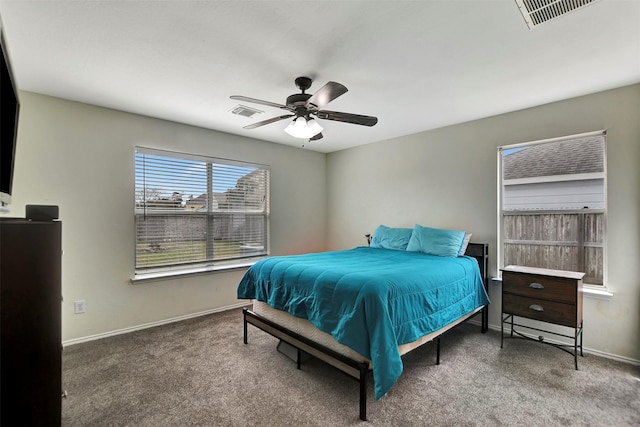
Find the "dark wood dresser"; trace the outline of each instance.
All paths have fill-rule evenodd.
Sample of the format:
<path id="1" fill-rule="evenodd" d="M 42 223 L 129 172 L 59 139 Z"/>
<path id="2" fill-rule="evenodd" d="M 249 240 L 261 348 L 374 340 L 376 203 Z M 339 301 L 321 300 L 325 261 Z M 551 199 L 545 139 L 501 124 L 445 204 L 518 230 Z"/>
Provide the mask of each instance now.
<path id="1" fill-rule="evenodd" d="M 567 338 L 573 341 L 573 345 L 547 341 L 541 334 L 537 340 L 564 350 L 573 355 L 575 362 L 575 369 L 578 369 L 578 350 L 583 355 L 582 346 L 583 319 L 582 315 L 583 299 L 583 281 L 584 273 L 558 270 L 518 266 L 507 266 L 502 271 L 502 283 L 501 348 L 503 347 L 505 336 L 504 331 L 505 323 L 510 324 L 510 330 L 509 337 L 532 338 L 517 331 L 516 326 Z M 573 335 L 566 335 L 513 322 L 515 317 L 532 319 L 573 329 Z"/>
<path id="2" fill-rule="evenodd" d="M 61 223 L 57 221 L 32 221 L 24 219 L 0 218 L 0 265 L 1 321 L 0 373 L 1 381 L 1 426 L 59 426 L 61 422 L 62 370 L 61 326 Z"/>

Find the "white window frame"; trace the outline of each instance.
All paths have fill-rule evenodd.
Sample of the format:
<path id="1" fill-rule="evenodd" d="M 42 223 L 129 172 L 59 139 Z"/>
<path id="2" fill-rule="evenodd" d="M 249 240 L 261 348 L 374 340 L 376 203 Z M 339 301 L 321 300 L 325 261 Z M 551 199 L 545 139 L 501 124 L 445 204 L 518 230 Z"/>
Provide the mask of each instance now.
<path id="1" fill-rule="evenodd" d="M 607 270 L 607 176 L 606 145 L 606 130 L 596 131 L 554 138 L 511 144 L 498 147 L 497 152 L 497 230 L 498 234 L 497 257 L 497 264 L 498 274 L 497 281 L 501 281 L 501 269 L 504 268 L 504 239 L 505 233 L 504 228 L 503 211 L 504 194 L 502 152 L 506 150 L 546 143 L 558 142 L 566 140 L 583 138 L 593 136 L 605 136 L 604 159 L 604 209 L 588 210 L 591 212 L 602 212 L 604 216 L 603 260 L 603 285 L 584 283 L 584 290 L 585 294 L 595 298 L 609 300 L 613 294 L 606 287 Z M 570 210 L 569 212 L 577 212 L 577 210 Z"/>
<path id="2" fill-rule="evenodd" d="M 213 164 L 225 167 L 253 168 L 257 170 L 266 171 L 265 177 L 264 202 L 260 211 L 233 208 L 219 211 L 215 202 L 207 202 L 207 207 L 197 212 L 186 210 L 186 201 L 183 208 L 178 208 L 174 211 L 167 209 L 163 212 L 147 208 L 146 202 L 141 205 L 138 199 L 134 204 L 134 221 L 136 225 L 134 233 L 135 250 L 134 275 L 131 279 L 132 283 L 195 274 L 210 273 L 248 267 L 264 257 L 269 256 L 270 250 L 270 233 L 269 226 L 270 208 L 269 204 L 270 192 L 270 167 L 266 165 L 241 161 L 142 147 L 135 147 L 135 159 L 140 155 L 160 156 L 178 161 L 183 160 L 191 160 L 206 164 L 207 174 L 199 176 L 200 185 L 207 188 L 205 192 L 213 201 L 213 183 L 215 175 Z M 230 255 L 224 259 L 216 259 L 216 254 L 213 250 L 213 238 L 205 237 L 206 253 L 206 260 L 188 263 L 179 263 L 170 265 L 145 267 L 138 266 L 138 249 L 139 245 L 138 221 L 145 215 L 170 217 L 175 216 L 180 216 L 188 222 L 191 215 L 202 223 L 202 217 L 206 218 L 206 234 L 210 234 L 216 217 L 221 218 L 235 215 L 263 217 L 264 224 L 261 232 L 263 245 L 256 249 L 252 247 L 244 255 L 242 246 L 238 255 Z M 140 171 L 136 161 L 136 176 Z M 136 181 L 136 194 L 140 190 Z M 167 174 L 165 178 L 169 179 L 172 174 Z"/>

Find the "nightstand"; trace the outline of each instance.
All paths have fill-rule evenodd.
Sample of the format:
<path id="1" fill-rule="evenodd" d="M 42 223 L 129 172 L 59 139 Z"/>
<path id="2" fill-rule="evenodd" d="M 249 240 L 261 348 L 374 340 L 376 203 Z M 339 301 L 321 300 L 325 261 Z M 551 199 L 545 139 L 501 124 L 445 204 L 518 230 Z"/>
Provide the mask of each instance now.
<path id="1" fill-rule="evenodd" d="M 561 349 L 573 355 L 575 362 L 575 369 L 578 369 L 578 349 L 583 357 L 582 344 L 583 322 L 582 316 L 583 294 L 582 290 L 584 273 L 558 270 L 518 266 L 511 265 L 502 269 L 502 284 L 501 349 L 504 343 L 504 325 L 507 321 L 510 325 L 510 334 L 508 338 L 520 338 L 533 339 L 513 329 L 517 326 L 568 338 L 573 340 L 573 345 L 556 343 L 545 341 L 543 336 L 539 336 L 538 341 Z M 572 336 L 514 323 L 514 317 L 521 317 L 572 328 L 574 333 Z"/>

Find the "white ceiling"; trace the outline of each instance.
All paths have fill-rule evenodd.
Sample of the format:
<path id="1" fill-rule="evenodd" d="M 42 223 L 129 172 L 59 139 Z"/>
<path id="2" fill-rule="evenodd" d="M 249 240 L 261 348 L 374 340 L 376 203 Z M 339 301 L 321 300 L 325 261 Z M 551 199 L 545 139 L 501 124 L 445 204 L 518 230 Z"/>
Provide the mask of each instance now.
<path id="1" fill-rule="evenodd" d="M 640 82 L 640 0 L 602 0 L 529 30 L 514 0 L 368 1 L 38 1 L 0 0 L 0 11 L 18 85 L 20 89 L 298 147 L 303 143 L 282 132 L 288 120 L 246 131 L 243 126 L 283 114 L 281 109 L 230 100 L 230 95 L 242 95 L 283 104 L 288 95 L 299 92 L 293 82 L 298 75 L 314 78 L 310 94 L 329 81 L 342 82 L 350 91 L 324 107 L 330 110 L 377 116 L 380 122 L 373 128 L 323 120 L 324 139 L 305 143 L 306 149 L 329 152 Z M 230 112 L 238 103 L 265 111 L 251 119 Z"/>

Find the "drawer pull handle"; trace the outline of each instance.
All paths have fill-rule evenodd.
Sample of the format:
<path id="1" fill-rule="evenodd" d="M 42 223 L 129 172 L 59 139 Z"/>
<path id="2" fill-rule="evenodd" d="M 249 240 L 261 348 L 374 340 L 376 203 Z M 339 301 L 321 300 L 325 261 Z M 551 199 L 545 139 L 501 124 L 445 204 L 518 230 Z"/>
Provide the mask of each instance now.
<path id="1" fill-rule="evenodd" d="M 541 283 L 533 282 L 534 283 L 530 283 L 529 287 L 535 289 L 544 289 L 544 287 Z"/>
<path id="2" fill-rule="evenodd" d="M 544 310 L 542 306 L 535 304 L 533 304 L 529 306 L 529 309 L 539 312 L 543 312 Z"/>

